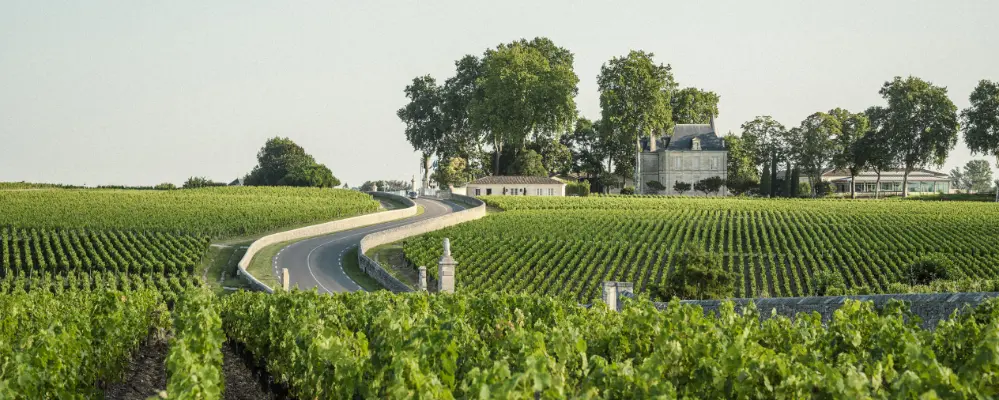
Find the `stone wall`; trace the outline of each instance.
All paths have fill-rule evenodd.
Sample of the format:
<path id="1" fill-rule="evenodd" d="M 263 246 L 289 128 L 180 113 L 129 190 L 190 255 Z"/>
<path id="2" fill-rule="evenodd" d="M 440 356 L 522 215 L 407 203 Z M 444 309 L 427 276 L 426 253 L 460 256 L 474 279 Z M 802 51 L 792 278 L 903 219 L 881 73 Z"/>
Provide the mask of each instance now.
<path id="1" fill-rule="evenodd" d="M 404 204 L 405 208 L 379 212 L 324 223 L 272 234 L 262 237 L 251 244 L 238 264 L 238 274 L 246 278 L 254 289 L 273 294 L 273 289 L 249 274 L 246 270 L 255 254 L 266 246 L 287 241 L 321 235 L 389 221 L 416 215 L 417 211 L 416 203 L 406 197 L 388 193 L 376 192 L 371 192 L 372 197 L 391 199 Z"/>
<path id="2" fill-rule="evenodd" d="M 762 319 L 771 317 L 771 310 L 776 310 L 777 314 L 790 317 L 802 312 L 818 312 L 824 322 L 829 322 L 834 311 L 842 305 L 846 299 L 850 299 L 873 302 L 876 308 L 880 308 L 892 299 L 900 300 L 908 303 L 912 312 L 923 320 L 922 327 L 932 329 L 940 321 L 949 318 L 953 311 L 962 309 L 966 306 L 974 307 L 988 298 L 999 297 L 997 292 L 982 293 L 907 294 L 848 296 L 751 299 L 733 299 L 737 312 L 751 302 L 755 303 Z M 698 305 L 702 307 L 706 313 L 717 313 L 722 300 L 685 300 L 681 303 Z M 655 303 L 656 307 L 661 309 L 665 308 L 667 303 Z"/>
<path id="3" fill-rule="evenodd" d="M 361 239 L 358 255 L 359 264 L 363 270 L 388 289 L 395 292 L 402 291 L 412 291 L 412 289 L 387 272 L 376 262 L 365 255 L 367 251 L 380 245 L 391 243 L 411 237 L 484 217 L 486 213 L 486 204 L 477 198 L 452 194 L 450 198 L 475 206 L 471 208 L 391 229 L 370 234 Z M 436 268 L 436 266 L 425 266 L 429 268 Z M 459 274 L 460 272 L 460 259 L 459 264 Z"/>

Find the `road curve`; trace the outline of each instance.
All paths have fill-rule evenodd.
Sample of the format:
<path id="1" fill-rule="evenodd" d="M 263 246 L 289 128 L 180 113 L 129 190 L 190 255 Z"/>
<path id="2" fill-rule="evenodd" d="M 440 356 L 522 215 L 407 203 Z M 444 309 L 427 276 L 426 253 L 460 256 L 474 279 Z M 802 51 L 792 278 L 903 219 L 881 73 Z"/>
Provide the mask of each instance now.
<path id="1" fill-rule="evenodd" d="M 338 232 L 295 242 L 281 249 L 272 260 L 272 266 L 275 274 L 283 268 L 289 269 L 290 286 L 306 290 L 316 288 L 321 293 L 364 290 L 345 274 L 342 268 L 342 259 L 347 250 L 357 246 L 363 237 L 372 233 L 447 214 L 464 208 L 453 203 L 421 198 L 414 201 L 424 207 L 424 213 L 417 216 Z"/>

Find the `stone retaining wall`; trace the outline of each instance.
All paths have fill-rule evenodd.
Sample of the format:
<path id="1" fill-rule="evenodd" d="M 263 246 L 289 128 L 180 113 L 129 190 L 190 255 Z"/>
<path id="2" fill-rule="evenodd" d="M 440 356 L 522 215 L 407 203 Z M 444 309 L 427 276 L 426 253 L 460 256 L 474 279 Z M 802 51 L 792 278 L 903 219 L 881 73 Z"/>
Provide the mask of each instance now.
<path id="1" fill-rule="evenodd" d="M 391 243 L 411 237 L 484 217 L 486 213 L 485 203 L 478 199 L 473 197 L 451 194 L 451 198 L 474 206 L 474 207 L 437 217 L 395 228 L 370 234 L 361 239 L 358 255 L 358 261 L 360 266 L 366 273 L 392 292 L 404 292 L 414 290 L 387 272 L 376 262 L 365 255 L 367 251 L 380 245 Z M 425 266 L 429 268 L 436 268 L 436 266 Z"/>
<path id="2" fill-rule="evenodd" d="M 923 328 L 933 329 L 939 321 L 948 319 L 955 310 L 961 310 L 965 306 L 974 307 L 988 298 L 999 297 L 997 292 L 979 293 L 906 294 L 848 296 L 780 298 L 746 299 L 732 299 L 738 312 L 751 302 L 755 303 L 762 319 L 770 318 L 772 310 L 776 310 L 777 314 L 790 317 L 802 312 L 817 312 L 821 315 L 823 322 L 828 322 L 832 317 L 833 312 L 848 299 L 874 302 L 875 307 L 880 308 L 892 299 L 904 301 L 908 303 L 912 312 L 921 318 Z M 700 305 L 706 313 L 717 313 L 722 300 L 684 300 L 680 303 Z M 665 308 L 667 303 L 655 303 L 656 307 L 661 309 Z"/>
<path id="3" fill-rule="evenodd" d="M 287 241 L 332 233 L 378 223 L 414 216 L 418 211 L 415 202 L 403 196 L 389 193 L 371 192 L 372 197 L 391 199 L 404 204 L 406 208 L 385 211 L 348 218 L 267 235 L 255 241 L 251 244 L 238 264 L 238 274 L 246 278 L 254 289 L 273 294 L 273 289 L 249 274 L 246 270 L 255 254 L 266 246 Z"/>

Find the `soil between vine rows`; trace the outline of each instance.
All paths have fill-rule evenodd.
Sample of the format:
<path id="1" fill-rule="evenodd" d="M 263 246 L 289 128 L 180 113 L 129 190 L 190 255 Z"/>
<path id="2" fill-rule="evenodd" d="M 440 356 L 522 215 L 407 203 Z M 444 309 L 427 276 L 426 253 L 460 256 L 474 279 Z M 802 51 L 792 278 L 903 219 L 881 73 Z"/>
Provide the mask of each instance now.
<path id="1" fill-rule="evenodd" d="M 222 346 L 223 358 L 223 373 L 225 384 L 223 400 L 285 400 L 292 399 L 284 386 L 271 381 L 271 377 L 265 370 L 254 363 L 253 356 L 238 344 L 228 341 Z M 135 356 L 127 368 L 123 380 L 108 386 L 105 390 L 105 400 L 144 400 L 157 396 L 166 386 L 166 373 L 165 360 L 169 350 L 168 340 L 151 338 L 136 351 Z"/>
<path id="2" fill-rule="evenodd" d="M 166 385 L 166 376 L 165 359 L 168 352 L 168 342 L 164 339 L 150 338 L 135 352 L 135 356 L 126 370 L 124 379 L 120 382 L 110 385 L 105 391 L 105 399 L 112 400 L 144 400 L 157 395 Z"/>

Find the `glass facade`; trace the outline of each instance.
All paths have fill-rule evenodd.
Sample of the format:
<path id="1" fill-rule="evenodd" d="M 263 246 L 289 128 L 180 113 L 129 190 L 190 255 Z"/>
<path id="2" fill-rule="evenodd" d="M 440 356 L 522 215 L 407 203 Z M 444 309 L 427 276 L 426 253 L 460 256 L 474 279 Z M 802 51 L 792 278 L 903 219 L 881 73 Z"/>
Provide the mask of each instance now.
<path id="1" fill-rule="evenodd" d="M 950 188 L 950 183 L 943 181 L 910 181 L 908 182 L 909 192 L 916 192 L 932 193 L 939 192 L 948 193 Z M 871 182 L 857 182 L 855 189 L 857 193 L 874 193 L 877 188 L 877 183 Z M 902 182 L 880 182 L 880 192 L 902 192 Z M 837 191 L 843 193 L 850 193 L 850 187 L 849 182 L 836 182 Z"/>

